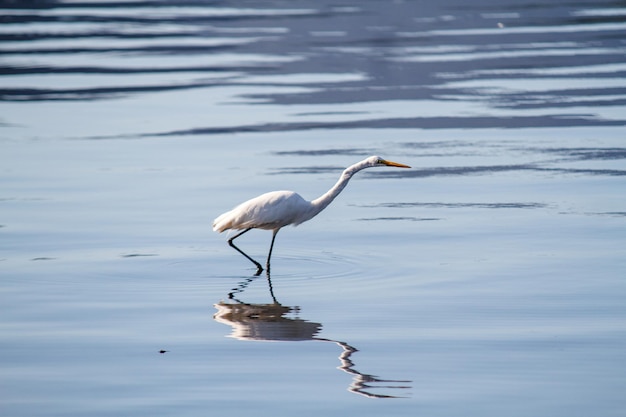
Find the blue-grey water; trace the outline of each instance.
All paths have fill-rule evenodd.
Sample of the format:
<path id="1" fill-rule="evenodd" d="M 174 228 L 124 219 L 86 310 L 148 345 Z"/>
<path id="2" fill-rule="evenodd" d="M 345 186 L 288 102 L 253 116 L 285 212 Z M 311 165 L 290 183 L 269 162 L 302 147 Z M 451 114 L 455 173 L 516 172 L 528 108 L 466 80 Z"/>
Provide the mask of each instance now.
<path id="1" fill-rule="evenodd" d="M 617 1 L 481 0 L 321 2 L 297 1 L 0 1 L 0 415 L 5 416 L 211 416 L 215 415 L 332 416 L 626 416 L 626 3 Z M 255 276 L 255 267 L 210 229 L 213 218 L 242 201 L 269 190 L 294 189 L 310 200 L 327 191 L 344 168 L 373 153 L 414 167 L 409 170 L 378 168 L 359 173 L 327 211 L 297 228 L 286 228 L 278 233 L 270 275 Z M 237 240 L 241 248 L 263 263 L 272 233 L 253 230 Z"/>

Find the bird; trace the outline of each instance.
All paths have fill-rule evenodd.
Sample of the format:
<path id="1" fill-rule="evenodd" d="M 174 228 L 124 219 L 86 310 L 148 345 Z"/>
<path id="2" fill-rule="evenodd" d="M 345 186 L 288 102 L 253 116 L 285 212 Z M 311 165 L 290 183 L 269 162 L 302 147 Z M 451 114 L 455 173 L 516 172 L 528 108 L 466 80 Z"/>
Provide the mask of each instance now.
<path id="1" fill-rule="evenodd" d="M 290 225 L 296 226 L 313 218 L 323 210 L 340 194 L 354 174 L 366 168 L 384 166 L 404 168 L 412 168 L 407 165 L 386 160 L 378 156 L 371 156 L 345 169 L 334 186 L 321 196 L 311 201 L 306 200 L 296 192 L 283 190 L 265 193 L 242 203 L 231 210 L 220 215 L 213 221 L 213 231 L 221 233 L 227 230 L 241 231 L 228 240 L 228 244 L 252 262 L 257 268 L 256 276 L 264 270 L 261 264 L 252 258 L 234 244 L 234 240 L 252 229 L 272 230 L 272 238 L 266 263 L 266 271 L 269 275 L 271 256 L 276 236 L 279 230 L 285 226 Z"/>

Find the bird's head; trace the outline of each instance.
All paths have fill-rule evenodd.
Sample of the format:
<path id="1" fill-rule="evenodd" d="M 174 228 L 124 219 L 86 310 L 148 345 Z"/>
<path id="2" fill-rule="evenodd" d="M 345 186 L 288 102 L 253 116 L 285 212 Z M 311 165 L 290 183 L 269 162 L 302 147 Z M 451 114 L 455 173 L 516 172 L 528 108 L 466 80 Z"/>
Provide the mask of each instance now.
<path id="1" fill-rule="evenodd" d="M 370 166 L 374 167 L 377 166 L 387 166 L 403 168 L 411 168 L 410 166 L 403 164 L 391 161 L 386 160 L 378 156 L 372 156 L 367 159 L 367 160 Z"/>

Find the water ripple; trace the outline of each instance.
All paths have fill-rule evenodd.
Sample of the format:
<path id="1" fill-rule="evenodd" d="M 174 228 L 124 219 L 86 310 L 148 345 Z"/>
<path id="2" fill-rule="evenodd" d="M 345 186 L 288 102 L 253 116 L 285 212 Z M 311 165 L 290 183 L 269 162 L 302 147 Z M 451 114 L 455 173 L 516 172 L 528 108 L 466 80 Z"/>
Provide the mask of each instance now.
<path id="1" fill-rule="evenodd" d="M 626 122 L 622 108 L 626 103 L 623 32 L 626 26 L 622 7 L 580 3 L 574 10 L 543 3 L 533 8 L 518 8 L 513 5 L 463 5 L 463 14 L 448 5 L 417 5 L 412 2 L 397 2 L 388 8 L 381 3 L 341 7 L 297 1 L 286 7 L 260 5 L 245 7 L 168 1 L 154 2 L 85 3 L 1 4 L 0 53 L 0 101 L 80 101 L 119 100 L 144 94 L 160 94 L 216 88 L 231 88 L 232 100 L 242 100 L 251 106 L 274 106 L 289 112 L 288 118 L 278 110 L 262 123 L 249 119 L 243 112 L 236 126 L 225 124 L 218 117 L 206 124 L 151 131 L 136 131 L 135 137 L 168 136 L 365 128 L 501 128 L 571 126 L 624 126 Z M 63 74 L 82 76 L 83 86 L 59 85 L 53 81 Z M 165 79 L 145 85 L 144 76 L 179 74 L 174 82 Z M 278 84 L 306 87 L 289 91 L 268 88 Z M 240 86 L 264 86 L 266 90 L 241 93 Z M 119 75 L 119 80 L 102 85 L 101 78 Z M 567 40 L 554 40 L 555 34 L 568 34 Z M 116 137 L 115 129 L 97 136 Z"/>

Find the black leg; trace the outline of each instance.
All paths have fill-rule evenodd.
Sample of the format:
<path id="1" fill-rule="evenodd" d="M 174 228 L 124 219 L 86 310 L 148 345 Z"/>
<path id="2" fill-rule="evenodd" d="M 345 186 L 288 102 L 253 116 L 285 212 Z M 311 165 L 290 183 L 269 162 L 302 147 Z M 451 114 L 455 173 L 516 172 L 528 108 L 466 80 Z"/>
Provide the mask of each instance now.
<path id="1" fill-rule="evenodd" d="M 276 235 L 280 229 L 277 229 L 273 231 L 272 239 L 268 255 L 266 265 L 266 269 L 269 276 L 270 268 L 270 261 L 274 244 L 274 243 L 276 236 Z"/>
<path id="2" fill-rule="evenodd" d="M 249 228 L 244 230 L 228 240 L 229 245 L 243 255 L 249 260 L 253 263 L 254 263 L 257 268 L 257 270 L 256 275 L 260 275 L 260 274 L 263 270 L 263 268 L 260 263 L 259 263 L 253 259 L 240 249 L 233 243 L 233 240 L 247 232 L 253 228 Z"/>

